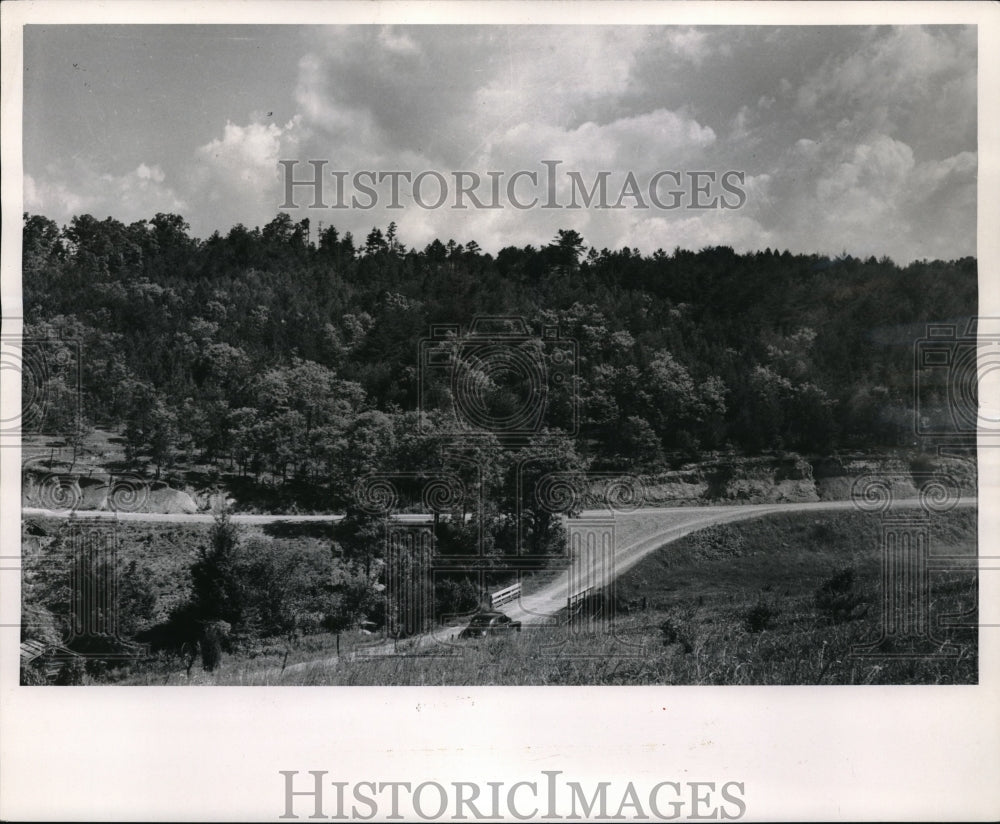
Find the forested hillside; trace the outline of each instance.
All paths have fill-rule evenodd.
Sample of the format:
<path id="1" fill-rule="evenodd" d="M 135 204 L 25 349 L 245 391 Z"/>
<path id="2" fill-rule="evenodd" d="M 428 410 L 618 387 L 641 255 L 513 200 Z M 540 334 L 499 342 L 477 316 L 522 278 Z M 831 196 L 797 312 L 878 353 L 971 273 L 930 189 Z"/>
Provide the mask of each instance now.
<path id="1" fill-rule="evenodd" d="M 198 462 L 272 485 L 306 483 L 340 499 L 360 473 L 420 462 L 413 432 L 447 435 L 452 377 L 421 365 L 422 347 L 433 325 L 468 325 L 476 315 L 522 316 L 533 335 L 558 324 L 559 341 L 574 342 L 577 379 L 552 388 L 549 407 L 567 412 L 539 422 L 539 431 L 564 427 L 576 433 L 573 458 L 594 469 L 651 471 L 711 451 L 757 452 L 784 449 L 812 453 L 913 443 L 913 344 L 929 321 L 963 321 L 977 312 L 976 260 L 917 262 L 901 268 L 888 259 L 831 258 L 770 250 L 738 255 L 727 246 L 691 251 L 596 250 L 572 229 L 532 246 L 486 254 L 473 242 L 435 241 L 421 250 L 407 248 L 393 226 L 373 229 L 364 241 L 281 214 L 261 229 L 234 228 L 203 240 L 192 238 L 182 216 L 163 214 L 130 225 L 82 214 L 63 228 L 42 216 L 25 216 L 23 278 L 26 336 L 77 340 L 81 346 L 84 424 L 122 433 L 130 460 L 157 473 L 179 463 Z M 62 393 L 56 386 L 48 394 L 50 420 L 59 420 Z"/>
<path id="2" fill-rule="evenodd" d="M 330 226 L 315 234 L 283 213 L 265 227 L 196 240 L 180 216 L 160 214 L 129 226 L 84 215 L 62 228 L 42 216 L 24 216 L 24 341 L 36 341 L 47 360 L 26 371 L 25 489 L 53 493 L 42 508 L 71 508 L 100 491 L 84 508 L 139 509 L 135 476 L 151 498 L 164 488 L 222 490 L 240 511 L 347 513 L 344 520 L 306 535 L 278 524 L 269 535 L 243 536 L 221 511 L 209 535 L 159 539 L 155 530 L 122 533 L 120 626 L 127 637 L 165 650 L 190 649 L 198 627 L 229 626 L 232 644 L 256 656 L 263 639 L 373 624 L 395 637 L 424 632 L 430 620 L 472 612 L 494 589 L 564 563 L 567 534 L 560 517 L 594 503 L 573 491 L 618 483 L 623 472 L 649 475 L 712 456 L 712 471 L 656 487 L 659 503 L 681 503 L 677 483 L 691 495 L 748 499 L 772 462 L 786 485 L 812 485 L 812 467 L 800 457 L 914 446 L 914 344 L 929 322 L 953 321 L 963 332 L 977 304 L 976 260 L 918 262 L 901 269 L 888 259 L 829 258 L 768 251 L 738 255 L 726 247 L 656 254 L 590 249 L 576 231 L 562 230 L 546 245 L 485 254 L 474 243 L 434 242 L 422 250 L 406 249 L 393 227 L 372 230 L 362 246 Z M 26 522 L 24 608 L 38 619 L 21 641 L 55 644 L 60 616 L 68 615 L 64 568 L 49 558 L 71 538 L 50 526 Z M 385 595 L 390 578 L 429 587 L 428 570 L 389 552 L 382 514 L 390 509 L 433 512 L 434 551 L 462 562 L 433 577 L 433 615 L 410 617 L 402 595 Z M 802 501 L 867 465 L 835 459 Z M 201 637 L 205 668 L 218 666 L 218 643 Z M 82 399 L 78 404 L 73 369 L 46 368 L 79 361 Z M 912 465 L 904 461 L 889 474 L 907 482 Z M 928 399 L 939 412 L 948 395 Z M 730 487 L 737 463 L 747 470 Z M 97 660 L 90 676 L 107 677 Z"/>

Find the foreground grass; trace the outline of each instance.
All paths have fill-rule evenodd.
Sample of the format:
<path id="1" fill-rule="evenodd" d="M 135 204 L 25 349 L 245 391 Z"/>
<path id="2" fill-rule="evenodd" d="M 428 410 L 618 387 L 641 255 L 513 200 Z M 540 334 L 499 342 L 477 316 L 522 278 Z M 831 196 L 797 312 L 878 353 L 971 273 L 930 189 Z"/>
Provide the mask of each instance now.
<path id="1" fill-rule="evenodd" d="M 930 623 L 939 644 L 922 647 L 914 657 L 893 657 L 886 648 L 866 656 L 855 654 L 881 637 L 880 520 L 860 513 L 782 515 L 706 529 L 663 547 L 616 582 L 617 611 L 571 624 L 531 627 L 506 639 L 436 644 L 425 648 L 391 650 L 371 636 L 344 636 L 337 658 L 333 636 L 312 637 L 293 649 L 279 643 L 253 657 L 229 656 L 221 669 L 211 674 L 194 667 L 189 677 L 173 665 L 131 674 L 125 682 L 242 685 L 564 685 L 975 684 L 978 680 L 978 649 L 976 628 L 938 626 L 944 616 L 965 614 L 964 623 L 975 623 L 977 577 L 973 567 L 931 572 Z M 972 558 L 976 549 L 976 511 L 960 510 L 931 519 L 931 553 Z M 816 605 L 815 592 L 821 584 L 844 567 L 855 571 L 854 608 L 835 622 Z"/>

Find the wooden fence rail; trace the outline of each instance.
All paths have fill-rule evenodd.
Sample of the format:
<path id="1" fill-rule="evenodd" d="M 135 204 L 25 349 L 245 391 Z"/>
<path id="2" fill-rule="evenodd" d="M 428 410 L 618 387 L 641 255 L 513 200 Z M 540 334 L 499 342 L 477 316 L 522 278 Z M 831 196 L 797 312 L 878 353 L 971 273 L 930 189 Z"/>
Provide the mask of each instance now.
<path id="1" fill-rule="evenodd" d="M 502 605 L 519 599 L 521 595 L 521 584 L 519 582 L 510 586 L 500 590 L 490 595 L 491 605 L 494 609 Z"/>

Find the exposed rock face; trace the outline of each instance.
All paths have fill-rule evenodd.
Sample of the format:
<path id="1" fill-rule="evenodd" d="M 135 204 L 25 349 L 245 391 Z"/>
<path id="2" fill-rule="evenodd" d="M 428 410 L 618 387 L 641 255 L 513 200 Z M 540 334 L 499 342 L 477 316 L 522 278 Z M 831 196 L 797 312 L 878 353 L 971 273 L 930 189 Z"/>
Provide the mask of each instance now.
<path id="1" fill-rule="evenodd" d="M 22 506 L 56 510 L 97 511 L 109 510 L 171 514 L 191 514 L 199 510 L 193 497 L 185 491 L 176 489 L 162 482 L 148 482 L 131 479 L 127 481 L 104 474 L 91 474 L 42 472 L 33 469 L 24 471 L 22 482 Z"/>
<path id="2" fill-rule="evenodd" d="M 680 470 L 640 477 L 644 504 L 648 506 L 672 506 L 747 503 L 781 503 L 850 500 L 855 481 L 863 476 L 873 476 L 890 487 L 893 497 L 913 498 L 918 496 L 921 485 L 931 478 L 949 477 L 964 495 L 975 495 L 977 490 L 976 462 L 970 459 L 930 456 L 910 452 L 871 455 L 840 455 L 809 460 L 797 455 L 745 458 L 733 457 L 689 465 Z M 595 487 L 585 506 L 600 507 L 599 492 Z"/>
<path id="3" fill-rule="evenodd" d="M 633 502 L 640 506 L 673 506 L 748 503 L 793 503 L 850 500 L 855 481 L 863 476 L 874 476 L 898 498 L 917 498 L 921 486 L 934 477 L 949 477 L 965 496 L 977 494 L 977 469 L 973 458 L 931 456 L 917 452 L 902 452 L 877 454 L 841 454 L 810 459 L 794 454 L 757 457 L 726 457 L 689 465 L 674 471 L 639 477 L 638 500 Z M 152 482 L 129 476 L 110 476 L 105 473 L 53 473 L 29 466 L 22 475 L 22 506 L 56 510 L 139 512 L 166 514 L 190 514 L 215 508 L 223 501 L 233 503 L 224 493 L 213 490 L 193 493 L 171 487 L 163 482 Z M 593 484 L 584 501 L 584 508 L 602 508 L 607 482 Z"/>
<path id="4" fill-rule="evenodd" d="M 191 514 L 198 511 L 197 505 L 192 497 L 186 492 L 172 488 L 165 484 L 153 484 L 150 489 L 149 502 L 147 511 L 166 514 Z"/>

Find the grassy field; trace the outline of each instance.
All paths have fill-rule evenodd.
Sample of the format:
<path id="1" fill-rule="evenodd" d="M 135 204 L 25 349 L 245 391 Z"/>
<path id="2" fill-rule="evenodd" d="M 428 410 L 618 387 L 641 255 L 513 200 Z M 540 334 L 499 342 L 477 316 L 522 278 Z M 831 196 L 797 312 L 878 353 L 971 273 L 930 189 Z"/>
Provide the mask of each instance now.
<path id="1" fill-rule="evenodd" d="M 978 678 L 977 631 L 971 627 L 938 628 L 941 617 L 975 612 L 978 579 L 973 565 L 930 572 L 930 620 L 938 644 L 923 645 L 907 658 L 903 645 L 863 657 L 851 652 L 878 639 L 882 625 L 880 519 L 860 513 L 780 515 L 702 530 L 665 547 L 622 576 L 616 584 L 614 615 L 608 608 L 594 620 L 527 629 L 506 639 L 433 645 L 407 654 L 357 655 L 379 644 L 377 636 L 344 633 L 338 659 L 335 635 L 309 636 L 293 646 L 281 641 L 261 645 L 251 657 L 230 655 L 216 673 L 205 673 L 195 665 L 189 677 L 177 664 L 162 663 L 128 675 L 125 684 L 309 685 L 609 685 L 664 684 L 689 685 L 812 684 L 975 684 Z M 931 555 L 971 559 L 976 551 L 976 511 L 958 510 L 930 519 Z M 854 580 L 825 609 L 816 602 L 817 590 L 848 568 Z"/>

